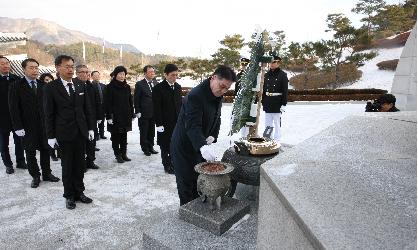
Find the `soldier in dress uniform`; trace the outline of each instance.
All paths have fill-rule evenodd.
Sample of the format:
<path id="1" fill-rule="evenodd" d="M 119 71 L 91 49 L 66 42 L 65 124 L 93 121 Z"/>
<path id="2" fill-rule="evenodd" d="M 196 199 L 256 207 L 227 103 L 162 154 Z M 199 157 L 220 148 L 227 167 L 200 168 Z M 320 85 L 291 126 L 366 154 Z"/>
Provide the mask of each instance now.
<path id="1" fill-rule="evenodd" d="M 237 82 L 235 84 L 234 96 L 236 97 L 238 92 L 240 88 L 241 79 L 245 70 L 248 65 L 250 61 L 248 58 L 243 57 L 243 58 L 240 59 L 240 70 L 237 75 Z"/>
<path id="2" fill-rule="evenodd" d="M 273 127 L 274 131 L 273 139 L 277 142 L 280 142 L 281 138 L 280 128 L 281 124 L 281 115 L 284 111 L 287 103 L 288 95 L 288 80 L 287 75 L 284 71 L 280 69 L 281 57 L 274 55 L 273 60 L 270 64 L 270 69 L 265 75 L 263 89 L 263 94 L 262 99 L 263 109 L 265 112 L 265 127 Z"/>

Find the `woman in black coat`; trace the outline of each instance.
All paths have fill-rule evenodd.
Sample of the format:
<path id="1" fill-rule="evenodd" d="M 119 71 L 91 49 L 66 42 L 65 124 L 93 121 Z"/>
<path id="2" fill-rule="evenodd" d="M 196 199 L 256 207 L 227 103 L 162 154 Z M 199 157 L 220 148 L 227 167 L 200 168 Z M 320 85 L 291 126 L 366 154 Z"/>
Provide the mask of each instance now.
<path id="1" fill-rule="evenodd" d="M 126 154 L 127 150 L 127 132 L 132 130 L 132 120 L 134 117 L 133 103 L 130 86 L 126 83 L 126 77 L 127 71 L 125 67 L 121 66 L 117 66 L 111 74 L 112 80 L 106 87 L 105 92 L 105 101 L 106 117 L 108 125 L 108 130 L 111 134 L 112 146 L 117 162 L 122 163 L 126 161 L 130 161 Z"/>

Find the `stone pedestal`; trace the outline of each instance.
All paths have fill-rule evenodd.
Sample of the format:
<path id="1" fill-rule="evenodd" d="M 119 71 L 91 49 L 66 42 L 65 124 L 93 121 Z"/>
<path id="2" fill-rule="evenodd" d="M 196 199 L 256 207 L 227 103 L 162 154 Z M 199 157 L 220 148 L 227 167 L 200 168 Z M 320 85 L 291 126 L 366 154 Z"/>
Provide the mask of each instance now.
<path id="1" fill-rule="evenodd" d="M 227 231 L 220 236 L 214 234 L 206 230 L 179 219 L 178 211 L 172 211 L 162 214 L 156 223 L 146 230 L 143 235 L 143 240 L 142 249 L 176 249 L 174 250 L 188 249 L 237 249 L 241 250 L 250 249 L 256 249 L 257 233 L 257 204 L 250 202 L 250 213 L 245 215 L 241 220 L 236 223 Z"/>
<path id="2" fill-rule="evenodd" d="M 184 221 L 206 230 L 216 235 L 221 235 L 228 230 L 237 222 L 247 214 L 250 212 L 250 206 L 248 202 L 242 201 L 232 198 L 228 197 L 224 197 L 222 205 L 220 210 L 210 210 L 207 202 L 203 203 L 200 197 L 180 207 L 179 212 L 179 218 Z"/>

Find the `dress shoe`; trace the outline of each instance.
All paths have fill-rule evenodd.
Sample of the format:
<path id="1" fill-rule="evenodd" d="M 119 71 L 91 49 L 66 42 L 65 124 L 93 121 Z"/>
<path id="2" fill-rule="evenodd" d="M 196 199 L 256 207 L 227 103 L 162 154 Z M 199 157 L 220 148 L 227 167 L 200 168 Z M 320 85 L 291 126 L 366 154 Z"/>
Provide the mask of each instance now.
<path id="1" fill-rule="evenodd" d="M 33 179 L 31 183 L 31 188 L 37 188 L 39 186 L 40 182 L 40 178 L 39 176 L 37 177 L 33 177 Z"/>
<path id="2" fill-rule="evenodd" d="M 121 156 L 124 161 L 131 161 L 131 159 L 127 157 L 126 152 L 125 154 L 121 154 L 123 155 Z"/>
<path id="3" fill-rule="evenodd" d="M 158 154 L 159 152 L 155 150 L 152 148 L 151 148 L 149 152 L 152 154 Z"/>
<path id="4" fill-rule="evenodd" d="M 93 200 L 90 198 L 84 195 L 84 193 L 82 193 L 74 200 L 79 201 L 80 201 L 80 202 L 88 204 L 92 202 Z"/>
<path id="5" fill-rule="evenodd" d="M 144 151 L 144 154 L 147 156 L 151 156 L 151 152 L 149 151 Z"/>
<path id="6" fill-rule="evenodd" d="M 89 165 L 88 163 L 87 168 L 92 169 L 97 169 L 101 168 L 97 165 L 93 163 L 90 164 Z"/>
<path id="7" fill-rule="evenodd" d="M 74 198 L 67 198 L 66 201 L 66 208 L 69 209 L 74 209 L 76 208 L 76 204 Z"/>
<path id="8" fill-rule="evenodd" d="M 23 169 L 27 169 L 28 168 L 26 163 L 24 162 L 19 162 L 18 164 L 17 162 L 16 168 Z"/>
<path id="9" fill-rule="evenodd" d="M 107 139 L 107 137 L 105 136 L 100 136 L 100 139 Z"/>
<path id="10" fill-rule="evenodd" d="M 13 174 L 14 172 L 14 170 L 12 166 L 6 166 L 6 173 L 9 174 Z"/>
<path id="11" fill-rule="evenodd" d="M 43 181 L 56 182 L 58 182 L 60 179 L 52 174 L 51 173 L 43 176 Z"/>
<path id="12" fill-rule="evenodd" d="M 100 149 L 99 148 L 95 148 L 95 151 L 100 151 Z"/>
<path id="13" fill-rule="evenodd" d="M 124 161 L 121 155 L 117 155 L 116 158 L 117 162 L 120 163 L 124 163 Z"/>

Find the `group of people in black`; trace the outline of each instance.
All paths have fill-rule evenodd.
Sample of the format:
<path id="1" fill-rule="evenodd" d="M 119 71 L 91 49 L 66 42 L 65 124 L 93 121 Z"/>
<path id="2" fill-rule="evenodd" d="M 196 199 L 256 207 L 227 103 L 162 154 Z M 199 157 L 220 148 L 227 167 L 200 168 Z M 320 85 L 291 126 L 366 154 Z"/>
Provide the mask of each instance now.
<path id="1" fill-rule="evenodd" d="M 157 132 L 157 142 L 161 150 L 161 157 L 165 172 L 175 174 L 171 158 L 170 148 L 171 136 L 175 127 L 182 103 L 181 86 L 176 82 L 179 70 L 175 64 L 168 64 L 164 69 L 165 79 L 159 84 L 155 79 L 155 69 L 150 64 L 144 67 L 144 79 L 136 83 L 133 96 L 126 81 L 127 69 L 118 65 L 111 74 L 111 82 L 106 85 L 100 83 L 100 73 L 96 71 L 90 72 L 86 65 L 76 65 L 72 56 L 60 55 L 55 60 L 57 79 L 47 73 L 39 76 L 39 63 L 34 58 L 28 58 L 22 62 L 24 77 L 19 77 L 11 73 L 10 61 L 5 56 L 0 56 L 0 150 L 7 174 L 13 174 L 14 170 L 9 151 L 9 135 L 13 132 L 17 168 L 27 169 L 32 177 L 31 187 L 36 188 L 40 185 L 41 179 L 45 181 L 58 182 L 60 179 L 52 174 L 50 166 L 50 157 L 54 161 L 61 157 L 62 179 L 67 209 L 75 209 L 77 200 L 89 204 L 93 200 L 84 194 L 84 173 L 89 169 L 100 169 L 95 163 L 96 139 L 107 139 L 104 134 L 104 123 L 107 122 L 107 129 L 111 135 L 112 147 L 117 162 L 121 163 L 132 160 L 127 156 L 127 132 L 132 130 L 132 121 L 137 117 L 140 133 L 140 143 L 143 153 L 147 156 L 158 153 L 154 148 L 155 129 Z M 36 157 L 36 151 L 39 151 L 40 159 L 39 166 Z"/>
<path id="2" fill-rule="evenodd" d="M 76 65 L 72 56 L 60 55 L 55 60 L 57 75 L 56 79 L 49 73 L 38 78 L 40 64 L 34 59 L 30 58 L 21 62 L 25 77 L 21 78 L 10 73 L 10 62 L 6 57 L 0 56 L 0 145 L 1 155 L 8 175 L 14 172 L 8 146 L 10 133 L 13 133 L 17 168 L 27 168 L 33 179 L 30 187 L 39 187 L 41 174 L 44 181 L 58 182 L 60 179 L 51 173 L 50 159 L 61 158 L 62 178 L 67 209 L 75 209 L 77 200 L 89 204 L 93 200 L 84 194 L 84 174 L 87 169 L 99 169 L 95 163 L 96 139 L 106 139 L 104 132 L 104 122 L 111 135 L 112 147 L 117 163 L 131 161 L 127 154 L 127 132 L 132 131 L 132 121 L 137 118 L 140 134 L 140 147 L 146 157 L 158 153 L 154 148 L 154 137 L 157 132 L 157 143 L 160 147 L 162 164 L 166 173 L 175 174 L 179 198 L 181 206 L 198 197 L 196 185 L 197 173 L 193 170 L 196 164 L 205 161 L 212 161 L 216 160 L 213 144 L 217 142 L 221 121 L 222 97 L 235 81 L 239 87 L 239 78 L 230 67 L 221 65 L 217 67 L 213 74 L 194 88 L 183 99 L 181 86 L 177 82 L 179 70 L 175 64 L 167 64 L 164 70 L 164 80 L 158 83 L 155 77 L 155 68 L 149 64 L 143 68 L 144 78 L 136 83 L 133 93 L 126 80 L 127 70 L 124 66 L 117 66 L 110 75 L 112 80 L 106 85 L 100 83 L 100 73 L 96 71 L 90 72 L 86 65 Z M 284 90 L 270 95 L 285 101 L 275 105 L 286 106 L 287 86 Z M 40 153 L 41 172 L 36 157 L 37 149 Z M 243 71 L 249 60 L 241 61 Z M 281 58 L 275 58 L 274 64 L 279 62 Z M 286 77 L 282 86 L 287 85 Z"/>

